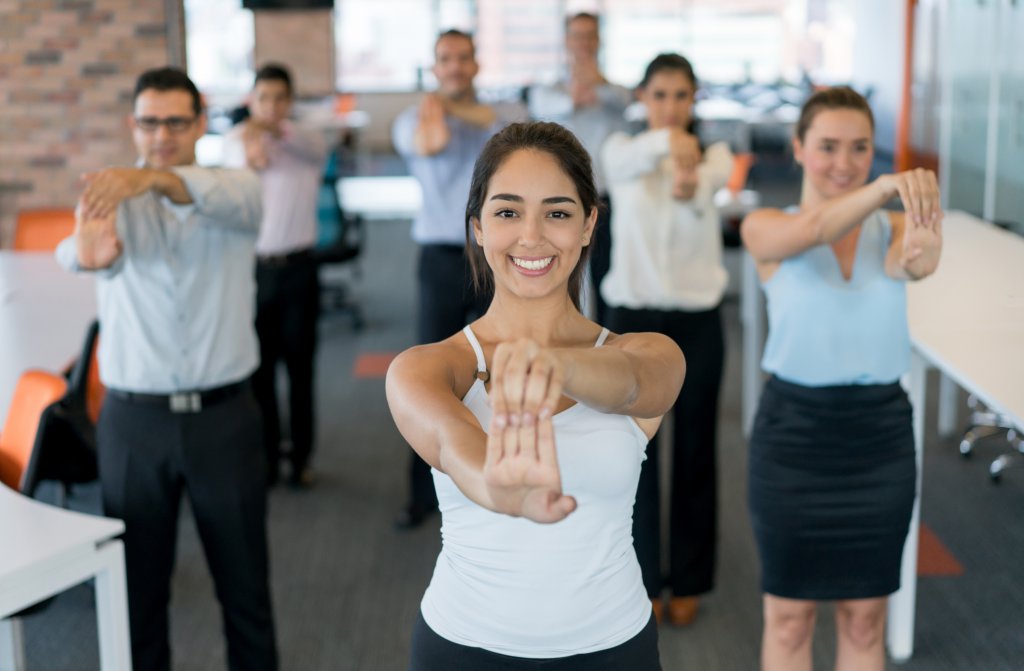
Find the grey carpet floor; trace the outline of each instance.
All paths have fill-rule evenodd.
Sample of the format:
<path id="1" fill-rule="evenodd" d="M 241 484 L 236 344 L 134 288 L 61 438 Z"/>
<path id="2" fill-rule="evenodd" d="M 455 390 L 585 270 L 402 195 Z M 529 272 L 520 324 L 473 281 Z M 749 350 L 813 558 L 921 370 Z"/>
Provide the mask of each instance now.
<path id="1" fill-rule="evenodd" d="M 318 363 L 318 483 L 309 492 L 277 487 L 269 495 L 274 599 L 283 671 L 400 671 L 406 664 L 411 626 L 439 548 L 437 517 L 410 534 L 393 531 L 390 521 L 404 499 L 407 450 L 389 418 L 381 379 L 353 379 L 353 363 L 363 353 L 400 350 L 412 344 L 414 250 L 408 238 L 408 223 L 370 223 L 366 255 L 352 286 L 367 315 L 366 329 L 355 333 L 344 315 L 324 315 Z M 915 671 L 1024 669 L 1024 585 L 1020 572 L 1024 557 L 1024 469 L 1008 472 L 999 487 L 987 482 L 986 468 L 999 443 L 982 446 L 973 460 L 959 458 L 955 440 L 936 437 L 932 407 L 925 459 L 923 518 L 967 570 L 962 577 L 922 577 L 918 587 L 917 653 L 908 664 L 891 667 Z M 735 302 L 725 309 L 728 346 L 720 425 L 720 538 L 717 589 L 703 601 L 699 620 L 686 630 L 663 626 L 659 633 L 664 668 L 734 671 L 757 668 L 761 618 L 757 579 L 758 567 L 746 507 L 746 446 L 739 429 L 740 332 Z M 172 644 L 178 671 L 220 671 L 226 668 L 219 613 L 196 532 L 186 509 L 182 519 L 172 602 Z M 24 619 L 29 671 L 90 671 L 99 668 L 92 586 L 84 584 L 61 595 L 46 610 Z M 832 668 L 834 628 L 828 607 L 823 609 L 815 641 L 815 669 Z M 73 507 L 96 510 L 99 492 L 87 486 L 75 492 Z"/>

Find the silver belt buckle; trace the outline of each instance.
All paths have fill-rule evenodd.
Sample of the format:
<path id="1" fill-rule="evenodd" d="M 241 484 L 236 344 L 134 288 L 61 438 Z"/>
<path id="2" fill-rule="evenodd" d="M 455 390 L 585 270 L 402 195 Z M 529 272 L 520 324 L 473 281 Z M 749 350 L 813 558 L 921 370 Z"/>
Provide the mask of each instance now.
<path id="1" fill-rule="evenodd" d="M 171 394 L 169 398 L 169 405 L 171 413 L 198 413 L 202 410 L 201 395 L 197 392 L 182 392 Z"/>

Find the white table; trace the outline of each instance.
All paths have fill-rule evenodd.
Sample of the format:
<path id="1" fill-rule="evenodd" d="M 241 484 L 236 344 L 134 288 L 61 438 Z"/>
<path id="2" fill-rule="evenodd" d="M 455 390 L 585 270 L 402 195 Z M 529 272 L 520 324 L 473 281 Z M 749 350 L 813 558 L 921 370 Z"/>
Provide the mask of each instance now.
<path id="1" fill-rule="evenodd" d="M 87 274 L 72 275 L 59 267 L 52 254 L 0 251 L 0 428 L 4 419 L 17 381 L 24 369 L 36 367 L 58 372 L 79 353 L 88 326 L 97 313 L 94 280 Z"/>
<path id="2" fill-rule="evenodd" d="M 95 578 L 96 602 L 101 669 L 105 671 L 131 671 L 131 661 L 123 544 L 116 538 L 125 528 L 121 521 L 77 513 L 37 502 L 0 485 L 0 534 L 4 549 L 0 554 L 0 669 L 17 668 L 21 650 L 18 627 L 7 617 L 29 606 L 91 578 Z"/>
<path id="3" fill-rule="evenodd" d="M 357 214 L 368 220 L 376 220 L 413 219 L 422 207 L 422 191 L 418 181 L 413 176 L 397 176 L 393 177 L 345 177 L 338 180 L 336 186 L 340 205 L 346 213 Z"/>
<path id="4" fill-rule="evenodd" d="M 928 279 L 908 284 L 908 318 L 913 352 L 907 392 L 914 408 L 914 427 L 919 477 L 922 471 L 926 370 L 935 366 L 944 376 L 940 387 L 939 432 L 950 430 L 955 420 L 955 385 L 962 387 L 1024 431 L 1024 309 L 1024 239 L 964 213 L 950 211 L 943 222 L 944 248 L 938 271 Z M 749 433 L 763 381 L 760 364 L 765 332 L 764 301 L 752 259 L 745 254 L 741 315 L 743 326 L 743 429 Z M 913 651 L 920 502 L 917 498 L 903 556 L 900 590 L 889 600 L 888 643 L 891 656 L 898 661 L 909 659 Z"/>
<path id="5" fill-rule="evenodd" d="M 912 366 L 909 381 L 909 396 L 914 408 L 915 441 L 920 479 L 925 420 L 927 368 L 932 367 L 1005 417 L 1019 429 L 1024 430 L 1024 258 L 1024 237 L 1011 233 L 961 212 L 947 213 L 943 226 L 944 248 L 939 269 L 933 276 L 908 286 L 908 316 L 913 352 Z M 900 590 L 891 598 L 888 634 L 890 654 L 898 661 L 909 659 L 913 651 L 920 500 L 916 502 L 904 551 Z"/>

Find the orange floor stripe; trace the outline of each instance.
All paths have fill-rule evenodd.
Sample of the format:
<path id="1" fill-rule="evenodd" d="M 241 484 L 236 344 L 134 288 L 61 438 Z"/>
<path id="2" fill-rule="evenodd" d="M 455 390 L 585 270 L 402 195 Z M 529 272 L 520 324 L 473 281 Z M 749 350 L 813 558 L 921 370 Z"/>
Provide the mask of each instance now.
<path id="1" fill-rule="evenodd" d="M 397 356 L 398 352 L 375 352 L 371 353 L 365 353 L 361 355 L 356 359 L 353 370 L 353 376 L 358 379 L 362 379 L 383 378 L 386 374 L 388 367 L 393 359 Z"/>
<path id="2" fill-rule="evenodd" d="M 922 523 L 920 527 L 919 542 L 918 567 L 917 572 L 919 576 L 957 576 L 964 575 L 965 569 L 928 526 Z"/>

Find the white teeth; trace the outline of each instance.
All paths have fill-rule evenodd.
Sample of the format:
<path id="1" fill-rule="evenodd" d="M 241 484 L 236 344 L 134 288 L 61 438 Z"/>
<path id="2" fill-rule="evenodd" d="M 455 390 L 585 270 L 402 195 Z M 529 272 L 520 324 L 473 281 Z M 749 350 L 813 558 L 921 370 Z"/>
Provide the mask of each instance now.
<path id="1" fill-rule="evenodd" d="M 530 260 L 512 257 L 513 262 L 518 266 L 528 270 L 540 270 L 548 266 L 552 262 L 554 257 L 549 257 L 542 259 Z"/>

